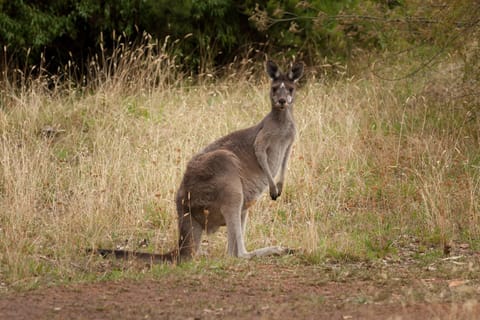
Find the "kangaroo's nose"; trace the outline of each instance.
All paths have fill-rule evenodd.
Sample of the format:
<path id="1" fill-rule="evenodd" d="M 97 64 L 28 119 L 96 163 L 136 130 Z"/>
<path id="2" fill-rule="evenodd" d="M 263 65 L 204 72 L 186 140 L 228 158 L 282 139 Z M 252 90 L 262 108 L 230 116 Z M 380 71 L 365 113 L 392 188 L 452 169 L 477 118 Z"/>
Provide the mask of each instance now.
<path id="1" fill-rule="evenodd" d="M 278 100 L 279 104 L 284 105 L 286 102 L 287 101 L 283 98 L 282 98 Z"/>

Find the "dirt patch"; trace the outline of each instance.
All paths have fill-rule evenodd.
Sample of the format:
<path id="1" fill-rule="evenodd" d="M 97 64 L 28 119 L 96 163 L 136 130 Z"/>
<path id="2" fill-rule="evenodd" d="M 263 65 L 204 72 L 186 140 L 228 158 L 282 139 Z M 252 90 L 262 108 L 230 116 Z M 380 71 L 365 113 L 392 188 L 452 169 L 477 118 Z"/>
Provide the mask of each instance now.
<path id="1" fill-rule="evenodd" d="M 380 261 L 376 263 L 327 263 L 320 265 L 308 265 L 277 260 L 263 260 L 233 263 L 220 266 L 207 265 L 204 270 L 178 270 L 172 266 L 172 271 L 140 280 L 107 281 L 90 284 L 76 284 L 39 289 L 26 292 L 6 294 L 0 297 L 0 319 L 209 319 L 318 319 L 322 318 L 337 319 L 475 319 L 480 312 L 480 304 L 477 297 L 480 293 L 480 285 L 476 273 L 471 273 L 472 263 L 478 263 L 478 257 L 469 257 L 470 261 L 444 260 L 432 270 L 430 266 L 390 264 Z"/>

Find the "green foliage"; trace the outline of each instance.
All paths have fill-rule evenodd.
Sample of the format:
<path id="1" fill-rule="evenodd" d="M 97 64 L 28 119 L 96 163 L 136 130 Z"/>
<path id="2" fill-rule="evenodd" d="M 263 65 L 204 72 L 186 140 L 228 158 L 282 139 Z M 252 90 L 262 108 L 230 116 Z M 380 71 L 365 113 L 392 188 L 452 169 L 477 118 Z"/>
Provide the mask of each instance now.
<path id="1" fill-rule="evenodd" d="M 420 45 L 426 45 L 434 49 L 432 54 L 420 49 L 419 53 L 432 58 L 443 48 L 463 45 L 462 37 L 455 36 L 457 31 L 478 29 L 479 6 L 473 0 L 447 1 L 439 5 L 417 0 L 388 1 L 380 0 L 313 0 L 309 1 L 289 0 L 240 1 L 236 0 L 189 0 L 185 1 L 147 0 L 49 0 L 40 2 L 33 0 L 0 1 L 0 43 L 6 47 L 7 56 L 1 61 L 16 65 L 47 63 L 43 66 L 53 72 L 70 61 L 79 66 L 86 66 L 90 58 L 96 54 L 109 54 L 121 42 L 133 44 L 141 42 L 146 34 L 163 43 L 167 37 L 177 42 L 173 52 L 179 64 L 189 73 L 208 73 L 233 61 L 235 57 L 257 52 L 281 56 L 296 56 L 312 65 L 318 65 L 326 58 L 345 61 L 361 51 L 393 49 L 399 51 Z M 42 62 L 41 53 L 45 56 Z"/>
<path id="2" fill-rule="evenodd" d="M 284 2 L 276 0 L 270 0 L 264 6 L 256 5 L 250 19 L 254 24 L 265 36 L 277 51 L 286 52 L 291 55 L 302 53 L 309 58 L 321 57 L 328 55 L 342 56 L 347 54 L 347 33 L 342 28 L 341 23 L 334 18 L 345 10 L 349 10 L 356 7 L 358 1 L 353 0 L 327 1 L 316 0 L 312 1 L 290 1 Z"/>
<path id="3" fill-rule="evenodd" d="M 168 36 L 174 39 L 184 39 L 176 52 L 182 62 L 195 71 L 204 72 L 218 62 L 223 64 L 228 60 L 222 57 L 230 56 L 240 42 L 244 34 L 240 29 L 242 19 L 247 22 L 247 17 L 237 11 L 234 0 L 186 1 L 179 2 L 146 0 L 124 0 L 120 1 L 112 0 L 99 1 L 87 0 L 51 0 L 40 3 L 32 0 L 0 2 L 0 41 L 7 46 L 7 51 L 14 53 L 19 64 L 23 63 L 28 58 L 27 63 L 39 64 L 40 52 L 46 52 L 46 59 L 53 68 L 72 60 L 80 64 L 85 63 L 87 58 L 100 50 L 112 50 L 120 34 L 125 42 L 138 40 L 146 32 L 161 40 Z"/>
<path id="4" fill-rule="evenodd" d="M 244 37 L 246 33 L 241 30 L 242 23 L 246 22 L 248 17 L 238 12 L 236 2 L 232 0 L 218 0 L 170 2 L 172 1 L 145 1 L 143 12 L 147 13 L 144 18 L 142 28 L 157 37 L 171 36 L 175 39 L 183 39 L 181 46 L 176 53 L 180 58 L 183 64 L 200 73 L 209 71 L 215 64 L 224 64 L 234 54 L 236 47 L 245 41 Z"/>
<path id="5" fill-rule="evenodd" d="M 57 16 L 52 8 L 48 6 L 42 7 L 32 6 L 22 1 L 9 1 L 0 3 L 0 38 L 4 44 L 14 47 L 31 47 L 35 48 L 43 46 L 49 43 L 58 37 L 70 31 L 68 28 L 72 26 L 68 23 L 69 18 L 61 15 Z"/>

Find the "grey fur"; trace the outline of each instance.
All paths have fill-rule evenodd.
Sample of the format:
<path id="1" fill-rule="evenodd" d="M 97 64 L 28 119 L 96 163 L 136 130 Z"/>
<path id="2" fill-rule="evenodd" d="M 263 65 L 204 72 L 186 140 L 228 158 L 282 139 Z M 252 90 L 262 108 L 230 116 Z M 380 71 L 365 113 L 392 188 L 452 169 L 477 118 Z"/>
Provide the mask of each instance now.
<path id="1" fill-rule="evenodd" d="M 202 232 L 214 232 L 221 226 L 226 225 L 228 234 L 228 254 L 237 257 L 248 258 L 267 255 L 288 253 L 288 249 L 280 247 L 268 247 L 248 252 L 244 244 L 247 214 L 247 210 L 261 195 L 268 186 L 271 199 L 276 200 L 282 192 L 287 165 L 296 133 L 293 110 L 295 83 L 303 74 L 303 64 L 296 63 L 286 74 L 282 73 L 274 62 L 268 60 L 266 70 L 272 81 L 270 95 L 272 109 L 262 121 L 253 127 L 233 132 L 215 141 L 193 157 L 188 164 L 182 181 L 176 196 L 176 202 L 180 235 L 179 244 L 180 259 L 191 258 L 199 249 Z M 273 179 L 278 175 L 278 183 Z"/>

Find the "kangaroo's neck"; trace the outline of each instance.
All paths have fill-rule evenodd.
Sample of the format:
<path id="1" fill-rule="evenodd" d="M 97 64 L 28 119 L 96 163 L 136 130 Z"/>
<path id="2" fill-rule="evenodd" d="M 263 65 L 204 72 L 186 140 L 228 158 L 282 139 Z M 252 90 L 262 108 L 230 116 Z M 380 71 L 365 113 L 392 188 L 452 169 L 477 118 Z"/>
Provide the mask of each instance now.
<path id="1" fill-rule="evenodd" d="M 270 113 L 270 115 L 272 119 L 281 123 L 294 123 L 293 110 L 293 105 L 283 109 L 272 107 L 272 109 Z"/>

